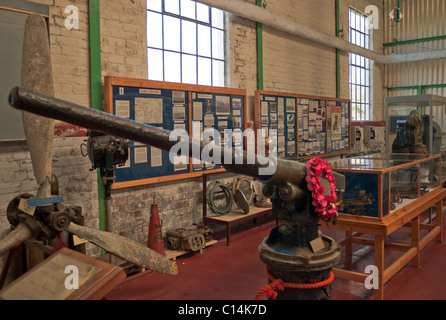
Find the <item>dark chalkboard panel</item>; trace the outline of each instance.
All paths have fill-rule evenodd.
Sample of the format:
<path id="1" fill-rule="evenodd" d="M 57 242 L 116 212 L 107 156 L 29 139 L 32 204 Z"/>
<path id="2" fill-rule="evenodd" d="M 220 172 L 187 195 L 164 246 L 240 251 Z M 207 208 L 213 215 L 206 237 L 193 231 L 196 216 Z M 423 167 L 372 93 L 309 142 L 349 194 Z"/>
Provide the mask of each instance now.
<path id="1" fill-rule="evenodd" d="M 21 0 L 9 0 L 11 1 L 0 0 L 0 78 L 0 140 L 4 141 L 15 140 L 24 140 L 25 137 L 22 120 L 22 112 L 18 110 L 11 108 L 8 102 L 9 93 L 12 88 L 21 84 L 22 53 L 25 22 L 28 15 L 35 13 L 48 17 L 49 9 L 47 5 L 43 5 Z"/>

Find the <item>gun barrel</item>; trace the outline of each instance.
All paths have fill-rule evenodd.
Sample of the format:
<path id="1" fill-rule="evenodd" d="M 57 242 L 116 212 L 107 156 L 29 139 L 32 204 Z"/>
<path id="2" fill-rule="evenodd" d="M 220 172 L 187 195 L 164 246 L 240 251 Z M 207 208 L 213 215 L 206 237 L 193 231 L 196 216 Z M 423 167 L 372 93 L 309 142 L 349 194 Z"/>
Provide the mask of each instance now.
<path id="1" fill-rule="evenodd" d="M 82 106 L 66 101 L 34 92 L 23 88 L 16 87 L 12 89 L 9 98 L 9 104 L 14 108 L 62 121 L 89 129 L 98 131 L 155 147 L 170 152 L 175 145 L 185 137 L 179 134 L 160 128 Z M 277 158 L 254 155 L 243 151 L 241 157 L 232 149 L 230 157 L 231 161 L 224 157 L 227 149 L 214 145 L 212 150 L 218 151 L 221 156 L 220 164 L 228 171 L 253 177 L 262 181 L 280 184 L 283 180 L 301 185 L 304 180 L 306 169 L 305 165 L 298 162 Z M 209 142 L 200 141 L 189 138 L 189 157 L 197 156 L 192 151 L 199 146 L 199 156 Z M 274 166 L 274 170 L 267 170 L 270 166 Z M 260 169 L 264 169 L 268 173 L 263 173 Z"/>

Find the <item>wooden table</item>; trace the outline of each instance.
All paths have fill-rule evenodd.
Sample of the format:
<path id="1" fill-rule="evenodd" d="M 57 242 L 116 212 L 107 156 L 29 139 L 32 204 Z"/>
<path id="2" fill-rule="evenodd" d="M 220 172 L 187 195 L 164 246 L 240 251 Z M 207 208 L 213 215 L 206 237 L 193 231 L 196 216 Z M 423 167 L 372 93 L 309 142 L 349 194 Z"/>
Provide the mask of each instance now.
<path id="1" fill-rule="evenodd" d="M 409 262 L 415 267 L 419 267 L 420 263 L 420 252 L 430 241 L 442 242 L 442 222 L 443 200 L 446 196 L 446 188 L 438 187 L 404 206 L 393 211 L 382 219 L 369 217 L 344 214 L 339 214 L 338 220 L 336 225 L 321 221 L 321 227 L 340 229 L 345 231 L 345 239 L 339 242 L 339 244 L 346 247 L 346 254 L 352 254 L 352 243 L 374 246 L 374 264 L 378 270 L 378 288 L 374 290 L 374 298 L 382 300 L 384 298 L 383 294 L 384 284 L 390 279 Z M 404 244 L 385 241 L 385 237 L 389 235 L 404 225 L 411 227 L 411 244 Z M 369 274 L 334 268 L 335 277 L 351 280 L 364 283 Z M 405 251 L 405 253 L 386 269 L 384 265 L 384 247 L 388 248 Z M 435 224 L 429 223 L 424 223 L 420 221 L 420 214 L 435 206 Z M 364 234 L 370 234 L 374 235 L 374 240 L 359 238 Z M 426 229 L 429 232 L 421 238 L 420 228 Z"/>
<path id="2" fill-rule="evenodd" d="M 231 243 L 231 228 L 233 224 L 239 223 L 266 215 L 271 214 L 272 210 L 272 207 L 265 207 L 267 208 L 262 207 L 250 206 L 249 214 L 245 214 L 241 209 L 232 210 L 226 214 L 219 216 L 207 216 L 203 217 L 204 223 L 213 222 L 211 223 L 221 224 L 226 226 L 227 242 L 228 247 Z M 277 224 L 277 218 L 276 221 Z"/>

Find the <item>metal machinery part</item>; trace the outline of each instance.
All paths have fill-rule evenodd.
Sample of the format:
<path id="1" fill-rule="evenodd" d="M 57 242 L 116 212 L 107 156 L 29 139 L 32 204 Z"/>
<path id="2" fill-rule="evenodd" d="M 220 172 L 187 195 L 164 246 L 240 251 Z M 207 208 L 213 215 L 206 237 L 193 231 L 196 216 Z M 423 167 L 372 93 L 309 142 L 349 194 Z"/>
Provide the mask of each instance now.
<path id="1" fill-rule="evenodd" d="M 235 204 L 243 210 L 245 214 L 249 213 L 249 204 L 254 196 L 254 192 L 252 184 L 252 180 L 245 176 L 241 176 L 234 179 L 232 188 L 234 200 Z"/>
<path id="2" fill-rule="evenodd" d="M 233 192 L 235 196 L 235 190 L 240 189 L 243 193 L 245 196 L 247 201 L 250 202 L 252 199 L 254 195 L 254 191 L 252 185 L 252 180 L 245 176 L 241 176 L 234 179 L 233 186 Z"/>
<path id="3" fill-rule="evenodd" d="M 115 178 L 115 166 L 124 166 L 129 157 L 128 148 L 128 144 L 126 140 L 118 137 L 111 136 L 96 130 L 88 130 L 86 143 L 81 144 L 81 152 L 84 156 L 88 156 L 92 165 L 91 171 L 99 168 L 101 172 L 101 178 L 104 185 L 105 197 L 107 231 L 112 232 L 111 209 L 111 186 L 114 182 Z M 110 254 L 110 262 L 114 265 L 114 257 Z M 87 153 L 86 155 L 82 149 L 82 147 L 87 147 Z"/>
<path id="4" fill-rule="evenodd" d="M 121 138 L 108 135 L 99 131 L 92 130 L 88 130 L 87 135 L 88 139 L 86 140 L 87 144 L 81 144 L 81 151 L 84 156 L 88 156 L 92 166 L 92 171 L 100 167 L 104 185 L 111 185 L 114 181 L 114 174 L 115 166 L 124 166 L 128 158 L 128 144 L 126 140 Z M 87 153 L 85 153 L 82 147 L 87 148 Z"/>
<path id="5" fill-rule="evenodd" d="M 59 203 L 37 206 L 33 215 L 26 213 L 19 208 L 20 200 L 25 198 L 25 200 L 35 198 L 29 194 L 21 194 L 9 202 L 7 209 L 7 217 L 13 230 L 0 241 L 0 256 L 9 250 L 17 246 L 27 240 L 33 238 L 40 240 L 46 239 L 50 240 L 58 236 L 61 231 L 66 231 L 99 246 L 112 254 L 132 263 L 138 266 L 143 266 L 149 269 L 162 273 L 170 275 L 178 275 L 178 269 L 175 263 L 143 245 L 139 243 L 113 233 L 98 230 L 82 226 L 78 224 L 82 218 L 81 211 L 81 207 L 75 206 L 64 207 Z"/>
<path id="6" fill-rule="evenodd" d="M 213 239 L 212 238 L 213 233 L 212 229 L 202 224 L 195 225 L 185 228 L 180 228 L 166 232 L 167 243 L 167 247 L 172 250 L 193 251 L 199 251 L 205 247 L 207 242 Z"/>
<path id="7" fill-rule="evenodd" d="M 81 208 L 77 206 L 63 208 L 59 203 L 40 206 L 37 206 L 35 213 L 31 215 L 19 209 L 19 206 L 21 199 L 28 200 L 34 198 L 33 195 L 25 193 L 17 196 L 11 200 L 7 207 L 7 218 L 12 227 L 17 227 L 21 222 L 29 228 L 36 239 L 42 239 L 51 240 L 55 238 L 59 232 L 66 231 L 72 221 L 77 222 L 81 217 Z"/>
<path id="8" fill-rule="evenodd" d="M 271 275 L 289 283 L 317 283 L 328 279 L 332 268 L 340 259 L 340 247 L 333 239 L 319 234 L 319 217 L 312 203 L 312 197 L 306 182 L 307 170 L 306 165 L 297 161 L 253 155 L 243 151 L 241 160 L 233 150 L 231 162 L 227 160 L 222 147 L 220 164 L 227 170 L 234 173 L 246 175 L 265 183 L 272 205 L 272 213 L 280 222 L 279 226 L 271 230 L 269 237 L 265 238 L 259 246 L 259 257 L 266 265 Z M 181 141 L 181 136 L 171 140 L 173 133 L 169 131 L 133 121 L 51 97 L 44 96 L 22 88 L 15 88 L 11 92 L 9 99 L 10 105 L 18 109 L 34 113 L 91 129 L 97 130 L 156 147 L 168 151 Z M 330 299 L 330 285 L 325 287 L 306 290 L 287 288 L 279 293 L 276 299 Z M 338 173 L 333 172 L 337 190 L 345 190 L 345 177 Z M 189 139 L 190 156 L 194 156 L 192 152 L 194 146 L 203 150 L 206 146 L 206 142 Z M 310 243 L 314 240 L 321 240 L 324 245 L 320 251 L 313 252 Z M 324 177 L 320 177 L 321 184 L 329 183 Z"/>
<path id="9" fill-rule="evenodd" d="M 231 210 L 234 200 L 231 188 L 226 184 L 222 183 L 218 181 L 215 181 L 210 183 L 207 187 L 206 194 L 206 201 L 210 209 L 214 214 L 219 215 L 223 215 L 227 213 Z"/>

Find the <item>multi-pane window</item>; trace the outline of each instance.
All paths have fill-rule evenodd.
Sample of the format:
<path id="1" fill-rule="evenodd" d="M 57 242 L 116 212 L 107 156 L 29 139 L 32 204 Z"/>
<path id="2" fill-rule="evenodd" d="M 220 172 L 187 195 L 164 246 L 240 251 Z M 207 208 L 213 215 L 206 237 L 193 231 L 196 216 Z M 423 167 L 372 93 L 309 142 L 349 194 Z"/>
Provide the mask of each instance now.
<path id="1" fill-rule="evenodd" d="M 352 106 L 352 120 L 355 121 L 371 120 L 372 110 L 372 91 L 371 78 L 372 74 L 371 69 L 371 61 L 364 57 L 350 52 L 349 57 L 349 73 L 350 95 Z M 367 17 L 363 14 L 353 9 L 350 9 L 349 16 L 349 30 L 350 42 L 366 49 L 370 49 L 371 39 L 370 29 L 368 23 Z"/>
<path id="2" fill-rule="evenodd" d="M 225 86 L 225 27 L 223 11 L 191 0 L 147 0 L 147 31 L 148 79 L 153 80 L 217 86 Z"/>

